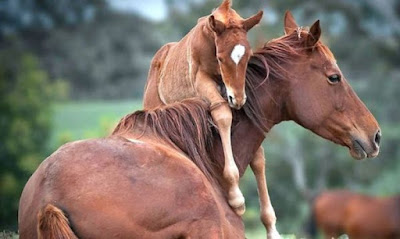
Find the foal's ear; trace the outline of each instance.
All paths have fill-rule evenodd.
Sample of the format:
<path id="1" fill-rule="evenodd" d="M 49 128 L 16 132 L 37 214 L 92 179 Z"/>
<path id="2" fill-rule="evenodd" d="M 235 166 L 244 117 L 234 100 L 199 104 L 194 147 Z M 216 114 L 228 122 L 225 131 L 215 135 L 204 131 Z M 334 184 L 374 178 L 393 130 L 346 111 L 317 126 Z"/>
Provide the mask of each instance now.
<path id="1" fill-rule="evenodd" d="M 290 11 L 287 10 L 285 13 L 284 20 L 284 26 L 285 34 L 288 35 L 292 33 L 299 28 L 293 16 Z"/>
<path id="2" fill-rule="evenodd" d="M 309 33 L 307 37 L 306 44 L 309 47 L 313 47 L 318 41 L 321 35 L 320 21 L 318 19 L 311 27 L 309 31 Z"/>
<path id="3" fill-rule="evenodd" d="M 208 17 L 209 24 L 211 29 L 218 35 L 222 34 L 223 31 L 225 31 L 225 27 L 224 23 L 216 19 L 214 19 L 216 18 L 212 15 Z"/>
<path id="4" fill-rule="evenodd" d="M 258 13 L 244 20 L 243 21 L 243 28 L 247 31 L 248 31 L 260 22 L 263 15 L 263 11 L 259 11 Z"/>

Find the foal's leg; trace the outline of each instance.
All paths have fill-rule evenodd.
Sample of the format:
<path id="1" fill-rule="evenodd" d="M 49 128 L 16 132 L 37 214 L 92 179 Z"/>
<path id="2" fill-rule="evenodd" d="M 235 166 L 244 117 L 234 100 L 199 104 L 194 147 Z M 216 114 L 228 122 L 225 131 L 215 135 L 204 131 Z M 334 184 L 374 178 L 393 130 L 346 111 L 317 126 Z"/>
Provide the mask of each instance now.
<path id="1" fill-rule="evenodd" d="M 264 150 L 261 145 L 256 153 L 254 158 L 250 164 L 252 170 L 256 178 L 258 193 L 259 194 L 260 206 L 261 220 L 267 230 L 267 239 L 275 239 L 282 238 L 276 228 L 276 216 L 269 197 L 265 173 L 265 163 Z"/>
<path id="2" fill-rule="evenodd" d="M 239 216 L 243 215 L 245 211 L 245 200 L 242 193 L 239 188 L 239 171 L 234 160 L 231 143 L 231 134 L 232 112 L 226 101 L 223 98 L 218 91 L 216 82 L 206 75 L 198 71 L 195 85 L 199 95 L 205 97 L 210 101 L 212 109 L 211 113 L 214 123 L 217 125 L 221 139 L 224 153 L 224 165 L 223 176 L 228 185 L 228 203 L 235 211 Z"/>
<path id="3" fill-rule="evenodd" d="M 222 143 L 225 158 L 225 162 L 224 167 L 223 176 L 228 184 L 229 189 L 228 191 L 229 201 L 228 201 L 230 205 L 235 211 L 240 216 L 244 214 L 245 210 L 245 200 L 239 188 L 239 172 L 233 156 L 231 142 L 231 132 L 232 116 L 232 112 L 228 104 L 224 102 L 225 103 L 220 105 L 211 111 L 212 117 L 218 128 Z"/>

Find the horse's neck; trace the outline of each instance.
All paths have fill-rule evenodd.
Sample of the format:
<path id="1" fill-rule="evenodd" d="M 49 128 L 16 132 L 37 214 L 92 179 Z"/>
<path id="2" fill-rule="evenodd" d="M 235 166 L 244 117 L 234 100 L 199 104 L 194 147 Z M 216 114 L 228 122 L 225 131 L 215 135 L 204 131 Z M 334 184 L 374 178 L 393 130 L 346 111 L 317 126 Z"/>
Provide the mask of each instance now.
<path id="1" fill-rule="evenodd" d="M 261 145 L 265 137 L 269 130 L 263 132 L 247 117 L 243 111 L 235 113 L 238 118 L 238 121 L 234 123 L 232 131 L 232 148 L 235 160 L 241 176 L 242 176 L 250 163 L 253 160 L 255 153 Z M 271 129 L 275 125 L 283 121 L 288 120 L 284 107 L 285 92 L 281 88 L 281 86 L 269 85 L 268 94 L 265 93 L 266 87 L 260 87 L 255 90 L 255 94 L 260 97 L 260 105 L 264 114 L 265 121 L 264 124 L 267 129 Z M 222 146 L 220 140 L 216 140 L 215 146 L 215 155 L 219 163 L 223 165 L 223 155 Z"/>
<path id="2" fill-rule="evenodd" d="M 192 64 L 196 64 L 191 68 L 196 68 L 205 72 L 212 76 L 217 74 L 219 68 L 218 63 L 216 59 L 216 53 L 215 38 L 214 34 L 210 28 L 207 23 L 207 18 L 203 18 L 205 19 L 200 20 L 196 26 L 190 34 L 192 36 L 188 36 L 188 40 L 192 59 Z"/>

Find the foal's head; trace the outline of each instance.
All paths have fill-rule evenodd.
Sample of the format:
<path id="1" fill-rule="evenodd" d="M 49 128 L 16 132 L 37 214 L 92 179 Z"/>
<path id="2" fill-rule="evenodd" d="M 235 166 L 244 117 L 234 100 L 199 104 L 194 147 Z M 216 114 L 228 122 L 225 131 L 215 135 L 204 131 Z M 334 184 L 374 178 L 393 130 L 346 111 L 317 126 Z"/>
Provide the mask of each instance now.
<path id="1" fill-rule="evenodd" d="M 286 40 L 284 44 L 293 45 L 291 46 L 298 58 L 290 67 L 288 75 L 290 79 L 288 103 L 288 112 L 293 119 L 305 127 L 311 130 L 317 134 L 334 142 L 348 147 L 352 156 L 357 159 L 362 159 L 366 157 L 374 157 L 378 155 L 381 132 L 378 123 L 363 103 L 354 92 L 339 68 L 331 51 L 319 39 L 321 34 L 321 30 L 318 19 L 310 28 L 308 32 L 298 27 L 292 15 L 288 11 L 285 16 L 285 26 Z"/>
<path id="2" fill-rule="evenodd" d="M 216 55 L 220 68 L 222 78 L 227 90 L 228 102 L 231 107 L 238 109 L 242 107 L 246 102 L 245 87 L 245 77 L 248 61 L 252 53 L 247 37 L 247 31 L 260 22 L 263 13 L 261 11 L 249 18 L 243 19 L 232 9 L 230 0 L 225 0 L 208 18 L 208 23 L 213 32 L 215 37 Z"/>

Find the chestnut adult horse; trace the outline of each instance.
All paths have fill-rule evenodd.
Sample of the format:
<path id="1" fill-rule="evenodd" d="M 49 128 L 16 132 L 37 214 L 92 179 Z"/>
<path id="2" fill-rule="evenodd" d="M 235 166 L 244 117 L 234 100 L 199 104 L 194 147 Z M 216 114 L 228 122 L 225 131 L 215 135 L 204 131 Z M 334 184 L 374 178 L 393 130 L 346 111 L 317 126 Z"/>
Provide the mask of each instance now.
<path id="1" fill-rule="evenodd" d="M 347 234 L 352 239 L 400 239 L 400 195 L 389 197 L 379 197 L 369 196 L 345 190 L 333 190 L 324 192 L 317 196 L 313 205 L 313 212 L 316 224 L 322 231 L 326 239 L 337 238 L 343 234 Z"/>
<path id="2" fill-rule="evenodd" d="M 244 228 L 241 218 L 233 211 L 226 201 L 225 194 L 220 187 L 208 156 L 213 144 L 211 117 L 208 110 L 208 104 L 200 100 L 189 100 L 151 111 L 138 111 L 123 118 L 114 131 L 113 135 L 103 139 L 83 140 L 64 145 L 43 162 L 29 180 L 25 187 L 20 200 L 19 217 L 19 235 L 21 239 L 96 238 L 138 238 L 142 239 L 169 238 L 244 238 Z"/>
<path id="3" fill-rule="evenodd" d="M 307 31 L 299 27 L 290 12 L 286 12 L 284 20 L 286 35 L 267 43 L 252 56 L 248 65 L 246 94 L 250 96 L 251 102 L 250 106 L 245 105 L 244 110 L 255 127 L 254 129 L 248 129 L 241 134 L 258 131 L 262 134 L 267 133 L 270 128 L 284 120 L 293 120 L 317 134 L 334 142 L 348 147 L 352 156 L 358 159 L 369 157 L 374 157 L 378 154 L 381 133 L 377 122 L 350 87 L 340 70 L 332 53 L 319 39 L 321 31 L 318 21 Z M 263 137 L 249 143 L 242 134 L 237 138 L 233 135 L 233 149 L 241 177 L 249 163 L 255 175 L 260 199 L 261 219 L 268 232 L 268 238 L 274 239 L 280 237 L 276 229 L 276 216 L 270 201 L 265 177 L 264 160 L 264 152 L 261 144 Z M 158 95 L 158 80 L 153 77 L 149 77 L 146 88 L 144 100 L 145 105 L 150 108 L 160 106 L 164 104 Z M 245 154 L 240 152 L 245 146 L 249 147 Z M 159 64 L 158 60 L 153 60 L 153 64 Z M 240 110 L 234 114 L 240 116 Z M 256 151 L 255 146 L 260 146 Z"/>
<path id="4" fill-rule="evenodd" d="M 84 238 L 244 238 L 243 223 L 227 202 L 228 193 L 220 177 L 224 164 L 224 152 L 220 138 L 211 121 L 209 107 L 192 99 L 191 102 L 178 103 L 129 115 L 122 120 L 112 136 L 102 139 L 79 141 L 65 145 L 43 162 L 29 180 L 25 187 L 20 200 L 19 221 L 20 238 L 38 238 L 36 229 L 43 238 L 51 238 L 64 233 Z M 234 111 L 232 134 L 232 147 L 241 176 L 250 164 L 255 173 L 260 194 L 261 218 L 267 229 L 275 225 L 275 219 L 269 214 L 271 206 L 267 201 L 264 154 L 258 150 L 269 129 L 283 121 L 292 120 L 322 137 L 349 148 L 351 155 L 358 159 L 376 156 L 379 151 L 380 128 L 375 119 L 351 88 L 337 66 L 330 50 L 319 41 L 320 29 L 318 20 L 308 31 L 293 26 L 294 21 L 285 21 L 286 35 L 269 42 L 252 56 L 248 64 L 246 86 L 248 101 L 241 110 Z"/>
<path id="5" fill-rule="evenodd" d="M 208 16 L 200 18 L 196 26 L 182 39 L 178 42 L 167 44 L 160 49 L 153 58 L 148 77 L 150 82 L 157 82 L 156 86 L 149 86 L 145 88 L 144 103 L 144 109 L 155 108 L 149 103 L 154 96 L 165 104 L 176 102 L 187 98 L 199 96 L 207 99 L 212 105 L 212 117 L 219 130 L 224 149 L 225 163 L 223 173 L 229 192 L 228 202 L 240 216 L 245 212 L 244 198 L 239 188 L 239 174 L 233 158 L 231 142 L 231 133 L 232 113 L 230 107 L 239 109 L 246 103 L 245 86 L 245 76 L 248 61 L 251 55 L 251 49 L 247 39 L 247 32 L 262 19 L 262 11 L 247 19 L 243 19 L 232 9 L 230 0 L 224 0 L 222 4 Z M 229 106 L 222 97 L 216 84 L 221 79 L 227 90 Z"/>

